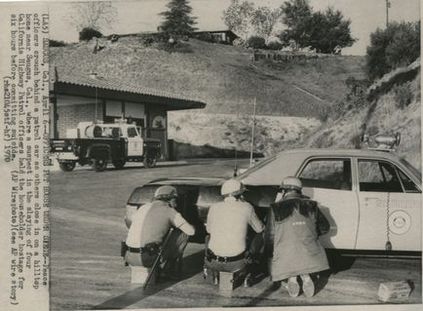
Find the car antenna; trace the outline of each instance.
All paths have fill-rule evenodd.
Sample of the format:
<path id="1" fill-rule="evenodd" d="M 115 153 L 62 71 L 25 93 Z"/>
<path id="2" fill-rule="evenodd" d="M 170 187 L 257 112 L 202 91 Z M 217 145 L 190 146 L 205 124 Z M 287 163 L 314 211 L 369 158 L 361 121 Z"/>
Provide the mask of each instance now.
<path id="1" fill-rule="evenodd" d="M 253 156 L 254 148 L 255 129 L 256 117 L 256 96 L 254 99 L 253 117 L 252 132 L 250 151 L 250 167 L 253 166 L 254 162 Z"/>

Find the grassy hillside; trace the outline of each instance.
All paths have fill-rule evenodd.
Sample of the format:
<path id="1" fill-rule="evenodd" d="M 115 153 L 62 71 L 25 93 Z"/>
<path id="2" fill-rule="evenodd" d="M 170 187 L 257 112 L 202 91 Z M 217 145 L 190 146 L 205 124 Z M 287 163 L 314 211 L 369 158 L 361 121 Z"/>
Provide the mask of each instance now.
<path id="1" fill-rule="evenodd" d="M 122 37 L 115 43 L 99 42 L 105 47 L 93 54 L 95 42 L 80 43 L 64 47 L 51 48 L 51 65 L 57 66 L 59 75 L 87 74 L 94 71 L 104 78 L 119 79 L 146 87 L 169 92 L 182 96 L 202 100 L 208 104 L 204 112 L 221 113 L 252 112 L 252 101 L 257 98 L 257 113 L 262 115 L 311 116 L 320 116 L 323 107 L 330 104 L 343 95 L 345 89 L 344 80 L 350 76 L 357 78 L 363 77 L 363 57 L 341 56 L 322 57 L 304 62 L 285 65 L 276 65 L 267 61 L 252 62 L 252 51 L 244 48 L 192 40 L 185 42 L 173 49 L 169 50 L 157 45 L 146 45 L 140 37 Z"/>

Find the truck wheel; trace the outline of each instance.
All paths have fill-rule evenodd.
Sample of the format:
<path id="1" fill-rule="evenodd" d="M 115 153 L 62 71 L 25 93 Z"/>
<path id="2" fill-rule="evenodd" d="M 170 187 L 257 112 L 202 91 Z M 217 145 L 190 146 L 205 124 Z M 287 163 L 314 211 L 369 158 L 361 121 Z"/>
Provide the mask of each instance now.
<path id="1" fill-rule="evenodd" d="M 75 162 L 59 162 L 59 165 L 62 171 L 66 172 L 70 172 L 71 171 L 75 168 L 76 164 Z"/>
<path id="2" fill-rule="evenodd" d="M 93 159 L 92 162 L 92 166 L 95 171 L 100 172 L 105 170 L 107 166 L 107 160 L 105 159 Z"/>
<path id="3" fill-rule="evenodd" d="M 123 159 L 118 159 L 120 160 L 116 160 L 112 161 L 113 166 L 117 169 L 122 169 L 125 165 L 126 161 Z"/>
<path id="4" fill-rule="evenodd" d="M 145 157 L 147 158 L 144 158 L 143 163 L 145 168 L 151 168 L 155 167 L 157 162 L 157 158 L 153 157 L 154 158 L 149 157 Z"/>

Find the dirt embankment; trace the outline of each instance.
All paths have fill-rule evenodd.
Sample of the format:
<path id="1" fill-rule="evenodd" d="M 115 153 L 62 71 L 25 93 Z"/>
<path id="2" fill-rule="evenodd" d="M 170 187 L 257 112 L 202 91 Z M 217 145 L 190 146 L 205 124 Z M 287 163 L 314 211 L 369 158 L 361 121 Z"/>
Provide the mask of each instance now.
<path id="1" fill-rule="evenodd" d="M 210 153 L 209 147 L 216 147 L 226 150 L 233 155 L 233 150 L 249 152 L 251 148 L 253 125 L 253 118 L 251 115 L 229 114 L 209 114 L 196 111 L 189 112 L 170 113 L 168 126 L 169 138 L 181 143 L 194 146 L 190 149 L 198 149 L 198 146 L 208 147 L 204 151 Z M 320 121 L 314 118 L 291 117 L 269 116 L 256 116 L 254 132 L 254 152 L 261 153 L 266 156 L 297 144 L 302 141 L 311 133 L 320 127 Z M 181 154 L 182 157 L 190 157 L 187 155 Z M 243 155 L 238 152 L 238 156 Z"/>
<path id="2" fill-rule="evenodd" d="M 360 148 L 360 136 L 366 133 L 371 136 L 393 134 L 397 132 L 401 133 L 401 143 L 396 152 L 403 156 L 416 167 L 421 169 L 421 122 L 420 59 L 407 67 L 400 68 L 386 75 L 372 85 L 367 91 L 365 103 L 358 107 L 352 107 L 335 120 L 330 120 L 318 131 L 309 137 L 307 145 L 311 147 L 335 147 Z"/>

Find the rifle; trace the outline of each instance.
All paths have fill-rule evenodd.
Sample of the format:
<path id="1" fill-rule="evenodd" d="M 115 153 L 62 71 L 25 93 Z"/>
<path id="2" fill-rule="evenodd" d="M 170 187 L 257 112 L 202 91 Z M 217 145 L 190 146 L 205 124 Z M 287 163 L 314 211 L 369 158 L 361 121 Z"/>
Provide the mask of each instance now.
<path id="1" fill-rule="evenodd" d="M 168 232 L 165 238 L 161 248 L 152 266 L 144 284 L 143 289 L 146 289 L 153 275 L 157 269 L 160 263 L 160 260 L 162 256 L 164 250 L 174 229 L 171 227 Z"/>

